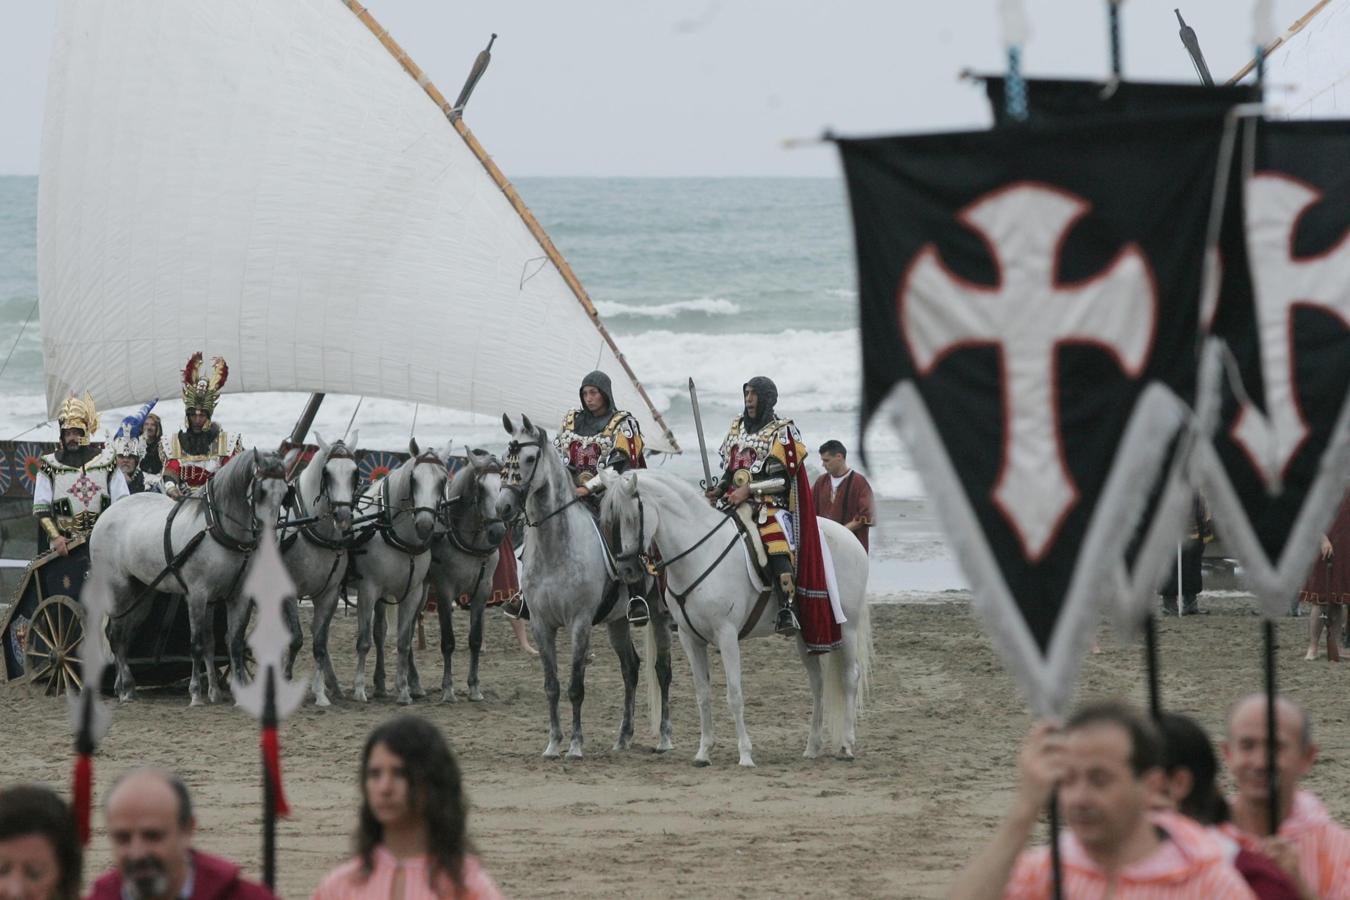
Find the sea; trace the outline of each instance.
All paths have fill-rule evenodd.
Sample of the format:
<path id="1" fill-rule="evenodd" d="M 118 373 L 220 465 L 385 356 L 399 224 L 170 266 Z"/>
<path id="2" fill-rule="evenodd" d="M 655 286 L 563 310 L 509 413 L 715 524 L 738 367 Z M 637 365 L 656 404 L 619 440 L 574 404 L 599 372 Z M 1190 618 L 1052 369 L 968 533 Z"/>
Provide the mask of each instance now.
<path id="1" fill-rule="evenodd" d="M 866 466 L 859 453 L 860 349 L 851 220 L 843 180 L 823 178 L 547 178 L 515 179 L 517 189 L 585 285 L 608 329 L 686 452 L 656 462 L 695 479 L 702 476 L 687 386 L 691 376 L 698 386 L 710 455 L 714 455 L 730 418 L 740 410 L 742 385 L 753 375 L 768 375 L 779 386 L 778 414 L 795 419 L 811 452 L 827 439 L 841 440 L 882 499 L 907 502 L 924 497 L 924 489 L 898 437 L 882 422 L 868 432 Z M 36 177 L 0 176 L 0 439 L 55 440 L 55 424 L 46 421 L 36 270 Z M 391 400 L 329 396 L 314 427 L 329 440 L 354 428 L 364 448 L 405 449 L 412 433 L 425 445 L 466 444 L 499 451 L 506 441 L 498 417 L 422 407 Z M 246 444 L 274 445 L 289 434 L 305 398 L 288 394 L 226 394 L 216 416 L 227 429 L 242 431 Z M 177 425 L 178 398 L 167 398 L 166 426 Z M 103 411 L 105 427 L 120 420 L 120 410 Z"/>

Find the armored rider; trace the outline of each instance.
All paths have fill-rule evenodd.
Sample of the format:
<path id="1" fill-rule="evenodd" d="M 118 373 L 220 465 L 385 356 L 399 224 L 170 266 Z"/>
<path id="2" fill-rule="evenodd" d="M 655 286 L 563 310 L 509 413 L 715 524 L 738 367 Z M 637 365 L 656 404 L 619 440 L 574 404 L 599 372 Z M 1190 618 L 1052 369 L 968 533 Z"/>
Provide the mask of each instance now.
<path id="1" fill-rule="evenodd" d="M 228 376 L 228 367 L 225 361 L 218 357 L 212 359 L 209 371 L 203 370 L 203 355 L 199 350 L 189 360 L 184 370 L 182 394 L 186 415 L 185 428 L 171 437 L 163 475 L 164 493 L 176 498 L 188 490 L 200 487 L 242 447 L 239 437 L 228 434 L 212 421 L 212 414 Z"/>
<path id="2" fill-rule="evenodd" d="M 743 385 L 744 407 L 742 414 L 734 418 L 719 451 L 723 468 L 721 479 L 708 493 L 710 499 L 718 499 L 756 527 L 768 558 L 768 565 L 778 606 L 775 628 L 780 635 L 795 635 L 800 627 L 792 607 L 796 591 L 792 516 L 796 515 L 794 491 L 796 471 L 805 461 L 807 450 L 792 420 L 778 418 L 773 411 L 779 394 L 775 385 L 768 377 L 756 376 Z"/>
<path id="3" fill-rule="evenodd" d="M 606 372 L 595 370 L 584 377 L 579 390 L 580 406 L 567 412 L 553 441 L 576 485 L 576 493 L 595 511 L 602 486 L 598 472 L 602 466 L 621 473 L 631 468 L 645 468 L 644 444 L 637 419 L 628 412 L 616 409 L 612 399 L 612 383 Z M 650 616 L 647 604 L 640 596 L 630 596 L 627 613 L 629 621 L 635 624 L 645 624 Z"/>
<path id="4" fill-rule="evenodd" d="M 64 401 L 58 413 L 60 445 L 57 450 L 41 458 L 34 489 L 33 514 L 40 522 L 39 553 L 52 549 L 64 556 L 69 552 L 68 541 L 78 536 L 87 537 L 99 516 L 113 501 L 128 494 L 127 482 L 116 466 L 111 452 L 91 445 L 89 437 L 98 428 L 98 414 L 92 399 L 87 393 L 83 399 L 71 396 Z"/>

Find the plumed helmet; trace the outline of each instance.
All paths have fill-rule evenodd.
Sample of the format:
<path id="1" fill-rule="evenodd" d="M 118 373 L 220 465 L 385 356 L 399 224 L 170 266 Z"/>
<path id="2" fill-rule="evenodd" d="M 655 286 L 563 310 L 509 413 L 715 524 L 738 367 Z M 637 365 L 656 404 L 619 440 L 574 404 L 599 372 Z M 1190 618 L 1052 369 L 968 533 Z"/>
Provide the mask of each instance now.
<path id="1" fill-rule="evenodd" d="M 84 431 L 80 441 L 80 446 L 87 446 L 91 434 L 97 430 L 99 421 L 98 414 L 92 397 L 87 393 L 82 399 L 72 394 L 62 403 L 57 416 L 60 430 L 79 429 Z"/>
<path id="2" fill-rule="evenodd" d="M 134 456 L 142 459 L 145 455 L 146 445 L 142 432 L 146 420 L 151 414 L 151 410 L 157 402 L 158 397 L 125 417 L 120 425 L 111 442 L 114 454 L 121 456 Z"/>
<path id="3" fill-rule="evenodd" d="M 203 354 L 200 350 L 191 356 L 182 374 L 182 396 L 186 410 L 202 410 L 209 420 L 212 415 L 220 394 L 227 380 L 229 371 L 227 363 L 221 357 L 213 357 L 208 371 L 203 365 Z"/>

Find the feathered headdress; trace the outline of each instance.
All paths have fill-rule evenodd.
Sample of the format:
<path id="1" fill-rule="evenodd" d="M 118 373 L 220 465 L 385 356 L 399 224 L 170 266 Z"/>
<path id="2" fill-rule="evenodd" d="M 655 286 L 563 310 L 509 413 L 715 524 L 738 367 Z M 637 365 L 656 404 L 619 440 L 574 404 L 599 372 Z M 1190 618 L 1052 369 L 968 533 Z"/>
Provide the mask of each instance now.
<path id="1" fill-rule="evenodd" d="M 228 365 L 221 357 L 212 358 L 209 374 L 203 371 L 203 353 L 199 351 L 191 356 L 184 370 L 182 379 L 183 387 L 182 398 L 187 410 L 202 410 L 210 418 L 228 377 Z"/>
<path id="2" fill-rule="evenodd" d="M 57 416 L 60 429 L 83 429 L 83 435 L 80 441 L 80 446 L 87 446 L 91 434 L 98 429 L 99 418 L 92 398 L 87 392 L 82 400 L 72 394 L 62 403 Z"/>
<path id="3" fill-rule="evenodd" d="M 124 417 L 112 440 L 113 453 L 120 456 L 126 455 L 143 457 L 145 452 L 145 443 L 142 433 L 146 418 L 157 402 L 157 398 L 145 404 L 135 412 Z"/>

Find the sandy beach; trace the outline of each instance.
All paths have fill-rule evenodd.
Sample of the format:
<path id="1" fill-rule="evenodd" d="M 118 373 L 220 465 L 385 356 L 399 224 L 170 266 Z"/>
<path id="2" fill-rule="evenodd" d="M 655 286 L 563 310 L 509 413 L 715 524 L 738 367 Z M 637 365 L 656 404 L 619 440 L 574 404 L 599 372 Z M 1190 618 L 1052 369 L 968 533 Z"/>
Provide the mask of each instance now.
<path id="1" fill-rule="evenodd" d="M 487 630 L 483 704 L 418 702 L 412 709 L 445 729 L 460 757 L 474 806 L 470 826 L 485 863 L 512 897 L 581 896 L 730 896 L 937 897 L 996 824 L 1011 793 L 1015 752 L 1029 719 L 1010 679 L 977 626 L 965 595 L 945 593 L 921 603 L 886 603 L 900 597 L 874 595 L 876 650 L 872 696 L 860 727 L 857 761 L 803 760 L 810 697 L 796 653 L 780 638 L 745 644 L 747 713 L 758 769 L 737 767 L 732 723 L 722 700 L 720 664 L 713 667 L 719 743 L 708 770 L 689 765 L 697 743 L 697 717 L 687 666 L 677 646 L 673 698 L 676 750 L 657 756 L 647 736 L 628 752 L 611 752 L 621 696 L 617 662 L 602 643 L 588 672 L 586 760 L 566 762 L 542 760 L 546 723 L 539 666 L 514 647 L 506 622 L 494 614 Z M 253 723 L 230 704 L 189 710 L 182 687 L 144 692 L 136 702 L 119 706 L 95 765 L 99 794 L 118 771 L 147 763 L 174 768 L 188 779 L 199 807 L 199 846 L 238 860 L 254 875 L 260 870 L 257 741 Z M 294 815 L 280 825 L 280 894 L 302 898 L 347 851 L 357 800 L 355 769 L 364 734 L 399 708 L 384 699 L 363 705 L 343 700 L 327 711 L 308 706 L 282 726 L 286 785 Z M 1160 628 L 1164 702 L 1197 717 L 1217 734 L 1228 702 L 1260 685 L 1259 620 L 1244 597 L 1201 598 L 1208 615 L 1164 622 Z M 1303 661 L 1306 619 L 1280 621 L 1279 685 L 1310 705 L 1323 752 L 1308 784 L 1342 821 L 1350 820 L 1350 733 L 1342 667 Z M 1 685 L 0 781 L 37 780 L 65 790 L 71 760 L 65 702 Z M 1078 696 L 1145 699 L 1141 650 L 1119 645 L 1104 627 L 1101 653 L 1087 659 Z M 338 614 L 332 640 L 340 676 L 350 686 L 355 616 Z M 97 874 L 109 861 L 107 838 L 95 832 L 87 871 Z M 419 656 L 425 684 L 439 681 L 440 663 L 429 650 Z M 433 617 L 426 634 L 433 648 L 438 638 Z M 307 650 L 297 666 L 309 672 Z"/>

